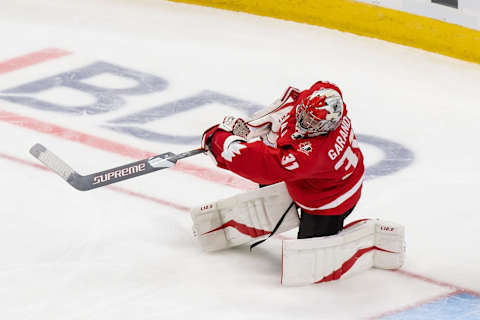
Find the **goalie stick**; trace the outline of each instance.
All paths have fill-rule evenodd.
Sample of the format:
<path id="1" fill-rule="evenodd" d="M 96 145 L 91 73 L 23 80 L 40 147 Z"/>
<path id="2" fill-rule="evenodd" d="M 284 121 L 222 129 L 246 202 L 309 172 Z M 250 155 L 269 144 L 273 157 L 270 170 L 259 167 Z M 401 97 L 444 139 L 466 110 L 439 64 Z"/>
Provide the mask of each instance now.
<path id="1" fill-rule="evenodd" d="M 39 160 L 50 169 L 56 173 L 74 188 L 81 191 L 85 191 L 108 185 L 135 177 L 150 173 L 155 171 L 172 167 L 178 160 L 192 156 L 204 152 L 204 150 L 200 148 L 177 154 L 170 152 L 157 155 L 152 157 L 102 171 L 86 175 L 81 175 L 71 168 L 68 164 L 42 145 L 38 143 L 31 147 L 30 152 L 33 156 Z"/>
<path id="2" fill-rule="evenodd" d="M 146 174 L 159 170 L 169 168 L 175 165 L 178 160 L 205 152 L 202 148 L 195 149 L 178 154 L 170 152 L 165 153 L 117 167 L 87 175 L 81 175 L 70 167 L 69 165 L 41 144 L 38 143 L 30 148 L 30 153 L 77 190 L 85 191 L 97 188 Z M 290 98 L 295 99 L 298 95 L 298 89 L 289 86 L 282 98 L 276 101 L 270 106 L 256 113 L 245 122 L 248 123 L 261 119 L 269 114 L 274 113 L 283 107 Z M 271 127 L 271 121 L 267 121 L 263 124 L 270 124 Z M 260 135 L 264 134 L 259 129 Z"/>

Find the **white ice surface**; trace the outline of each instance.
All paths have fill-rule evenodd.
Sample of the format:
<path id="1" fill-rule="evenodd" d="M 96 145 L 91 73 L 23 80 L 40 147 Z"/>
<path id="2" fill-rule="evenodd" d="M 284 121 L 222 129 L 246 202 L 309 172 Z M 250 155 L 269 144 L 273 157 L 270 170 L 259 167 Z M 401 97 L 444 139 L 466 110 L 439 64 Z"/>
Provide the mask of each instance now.
<path id="1" fill-rule="evenodd" d="M 480 274 L 478 198 L 480 171 L 478 144 L 480 66 L 413 49 L 317 27 L 213 9 L 156 1 L 126 1 L 21 0 L 0 3 L 0 36 L 3 41 L 0 62 L 51 46 L 71 51 L 73 55 L 0 75 L 0 91 L 102 60 L 153 74 L 168 80 L 169 89 L 151 96 L 128 97 L 126 107 L 103 115 L 77 117 L 42 111 L 2 101 L 0 109 L 56 124 L 152 152 L 181 151 L 196 147 L 148 142 L 101 128 L 109 120 L 209 89 L 263 105 L 270 103 L 290 84 L 303 89 L 318 80 L 329 80 L 341 86 L 357 133 L 385 138 L 411 149 L 416 157 L 412 165 L 396 174 L 365 182 L 363 198 L 350 220 L 366 217 L 379 217 L 406 225 L 408 255 L 404 270 L 438 281 L 480 292 Z M 392 272 L 374 270 L 347 280 L 308 287 L 286 288 L 280 286 L 281 242 L 276 238 L 251 252 L 246 247 L 213 254 L 202 253 L 192 239 L 189 213 L 107 188 L 80 193 L 51 173 L 0 157 L 2 201 L 0 219 L 0 318 L 5 319 L 294 319 L 357 319 L 373 317 L 448 293 L 453 289 Z M 132 159 L 0 121 L 1 153 L 34 163 L 27 150 L 38 141 L 52 149 L 83 174 L 126 163 Z M 118 184 L 121 188 L 188 207 L 237 193 L 238 189 L 210 182 L 176 171 L 167 170 Z M 232 111 L 225 106 L 207 106 L 194 117 L 179 116 L 171 131 L 194 135 Z M 59 103 L 88 102 L 89 97 L 70 91 L 52 90 L 37 97 Z M 368 165 L 378 160 L 379 152 L 370 146 L 364 146 Z M 199 156 L 185 161 L 214 169 L 207 157 Z M 130 85 L 100 77 L 94 81 L 111 82 L 112 88 Z M 173 122 L 158 121 L 144 128 L 165 127 Z"/>

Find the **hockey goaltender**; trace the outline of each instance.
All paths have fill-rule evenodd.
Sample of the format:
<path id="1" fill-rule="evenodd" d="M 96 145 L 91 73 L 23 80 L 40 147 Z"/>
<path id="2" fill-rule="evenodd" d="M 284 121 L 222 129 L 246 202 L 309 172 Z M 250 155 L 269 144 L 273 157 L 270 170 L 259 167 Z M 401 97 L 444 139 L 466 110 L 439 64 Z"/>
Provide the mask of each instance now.
<path id="1" fill-rule="evenodd" d="M 210 128 L 203 133 L 201 146 L 218 167 L 228 170 L 259 184 L 262 188 L 195 208 L 191 211 L 194 233 L 202 248 L 208 252 L 254 242 L 257 244 L 268 236 L 298 227 L 297 239 L 282 240 L 282 272 L 281 281 L 283 285 L 304 285 L 335 280 L 353 275 L 373 267 L 385 269 L 394 269 L 402 267 L 405 252 L 404 227 L 398 224 L 377 219 L 361 219 L 344 226 L 344 221 L 353 211 L 361 196 L 364 170 L 363 155 L 357 142 L 341 91 L 335 84 L 319 81 L 303 92 L 290 86 L 282 96 L 269 107 L 256 113 L 249 120 L 227 115 L 221 123 Z"/>

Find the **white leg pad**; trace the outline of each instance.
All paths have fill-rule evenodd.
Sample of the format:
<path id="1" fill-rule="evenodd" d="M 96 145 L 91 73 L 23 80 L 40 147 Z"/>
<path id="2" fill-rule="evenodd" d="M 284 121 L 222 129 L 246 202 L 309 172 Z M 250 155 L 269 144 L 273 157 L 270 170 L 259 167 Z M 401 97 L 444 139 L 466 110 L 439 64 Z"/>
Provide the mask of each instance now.
<path id="1" fill-rule="evenodd" d="M 227 198 L 214 203 L 207 204 L 191 209 L 194 233 L 204 251 L 209 251 L 219 250 L 251 242 L 265 237 L 269 235 L 283 214 L 293 201 L 289 195 L 284 182 L 273 185 Z M 281 233 L 299 226 L 299 218 L 294 204 L 285 217 L 277 232 Z"/>
<path id="2" fill-rule="evenodd" d="M 385 269 L 397 269 L 403 265 L 405 252 L 404 227 L 398 224 L 381 220 L 366 219 L 360 221 L 332 236 L 306 239 L 283 240 L 282 253 L 282 284 L 288 286 L 314 284 L 348 277 L 374 267 Z"/>
<path id="3" fill-rule="evenodd" d="M 396 223 L 384 221 L 385 220 L 376 220 L 375 243 L 376 249 L 374 252 L 374 262 L 373 267 L 383 269 L 399 269 L 404 263 L 406 247 L 405 240 L 405 231 L 403 226 Z"/>

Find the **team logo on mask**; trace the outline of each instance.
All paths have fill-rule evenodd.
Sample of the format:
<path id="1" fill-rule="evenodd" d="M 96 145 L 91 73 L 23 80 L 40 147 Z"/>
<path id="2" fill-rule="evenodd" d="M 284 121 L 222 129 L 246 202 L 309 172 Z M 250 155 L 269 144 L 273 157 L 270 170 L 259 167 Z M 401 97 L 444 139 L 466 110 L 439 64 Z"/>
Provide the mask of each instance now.
<path id="1" fill-rule="evenodd" d="M 312 146 L 310 142 L 308 140 L 307 142 L 303 142 L 300 144 L 299 145 L 298 151 L 299 151 L 307 155 L 309 155 L 312 150 Z"/>

